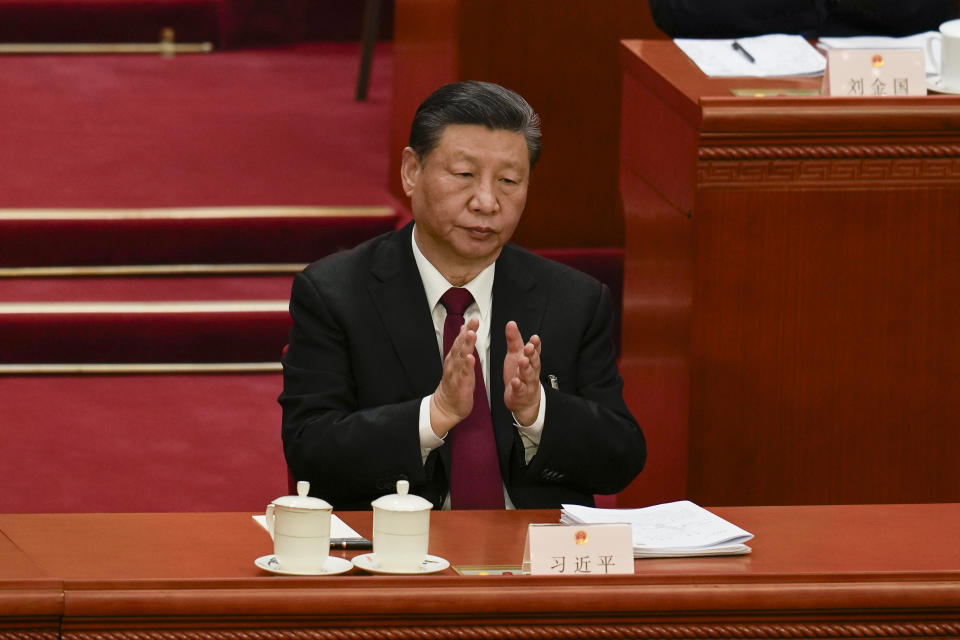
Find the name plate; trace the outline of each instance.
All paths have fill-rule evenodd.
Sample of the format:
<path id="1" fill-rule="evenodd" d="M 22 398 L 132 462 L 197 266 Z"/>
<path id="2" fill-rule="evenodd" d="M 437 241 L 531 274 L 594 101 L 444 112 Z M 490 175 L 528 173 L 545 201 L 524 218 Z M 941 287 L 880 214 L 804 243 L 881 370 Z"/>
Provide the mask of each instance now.
<path id="1" fill-rule="evenodd" d="M 524 552 L 523 572 L 536 575 L 583 575 L 634 574 L 634 564 L 632 538 L 632 526 L 627 523 L 585 525 L 545 524 L 529 524 Z"/>
<path id="2" fill-rule="evenodd" d="M 835 49 L 827 52 L 827 64 L 822 91 L 823 95 L 866 97 L 927 95 L 924 52 L 920 49 L 873 50 L 869 49 Z"/>

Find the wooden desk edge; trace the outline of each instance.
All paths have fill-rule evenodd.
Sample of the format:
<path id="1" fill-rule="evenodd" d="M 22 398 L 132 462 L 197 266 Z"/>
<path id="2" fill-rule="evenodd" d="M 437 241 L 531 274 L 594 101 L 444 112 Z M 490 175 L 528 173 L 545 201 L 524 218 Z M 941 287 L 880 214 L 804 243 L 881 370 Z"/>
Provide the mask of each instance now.
<path id="1" fill-rule="evenodd" d="M 925 131 L 936 133 L 942 139 L 944 128 L 954 132 L 960 130 L 960 96 L 945 95 L 866 97 L 825 96 L 770 96 L 758 98 L 735 96 L 730 91 L 734 88 L 815 88 L 820 86 L 820 77 L 752 78 L 712 78 L 705 75 L 669 40 L 621 40 L 620 61 L 624 73 L 635 78 L 690 123 L 702 129 L 703 133 L 754 132 L 778 132 L 791 131 L 808 135 L 820 135 L 826 131 L 851 133 L 882 132 L 887 137 L 890 131 L 901 130 L 912 135 Z M 960 136 L 952 135 L 948 139 L 960 141 Z"/>
<path id="2" fill-rule="evenodd" d="M 483 615 L 485 619 L 511 619 L 519 616 L 553 620 L 597 618 L 610 615 L 641 619 L 648 615 L 671 616 L 691 611 L 762 616 L 783 610 L 814 612 L 829 610 L 835 615 L 873 611 L 879 613 L 893 609 L 952 612 L 960 618 L 960 578 L 937 580 L 905 578 L 850 582 L 825 581 L 713 582 L 632 582 L 621 577 L 609 578 L 449 577 L 385 578 L 361 576 L 317 579 L 268 579 L 259 584 L 232 586 L 228 581 L 184 588 L 117 587 L 107 584 L 65 584 L 65 615 L 86 617 L 139 616 L 208 616 L 215 615 L 302 616 L 319 615 L 363 619 L 371 616 L 410 617 L 427 620 L 463 615 Z"/>

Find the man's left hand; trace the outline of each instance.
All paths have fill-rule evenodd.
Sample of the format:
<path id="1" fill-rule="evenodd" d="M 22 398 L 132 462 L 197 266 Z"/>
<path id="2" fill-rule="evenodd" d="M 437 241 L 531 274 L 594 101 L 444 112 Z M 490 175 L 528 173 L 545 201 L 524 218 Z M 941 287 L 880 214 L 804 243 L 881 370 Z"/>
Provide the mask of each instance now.
<path id="1" fill-rule="evenodd" d="M 540 398 L 540 384 L 539 380 L 541 367 L 540 357 L 541 343 L 539 336 L 533 335 L 525 345 L 515 321 L 509 321 L 505 329 L 507 352 L 504 362 L 504 404 L 522 425 L 534 424 L 539 412 Z"/>

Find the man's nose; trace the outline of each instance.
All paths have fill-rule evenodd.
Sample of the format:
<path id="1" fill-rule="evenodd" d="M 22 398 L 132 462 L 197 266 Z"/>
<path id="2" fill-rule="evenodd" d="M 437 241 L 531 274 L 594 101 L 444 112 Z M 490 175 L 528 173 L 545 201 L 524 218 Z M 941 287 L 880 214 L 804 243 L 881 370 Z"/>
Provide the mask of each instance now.
<path id="1" fill-rule="evenodd" d="M 470 204 L 471 210 L 478 213 L 492 214 L 499 210 L 499 204 L 494 184 L 489 181 L 483 180 L 479 180 L 476 184 Z"/>

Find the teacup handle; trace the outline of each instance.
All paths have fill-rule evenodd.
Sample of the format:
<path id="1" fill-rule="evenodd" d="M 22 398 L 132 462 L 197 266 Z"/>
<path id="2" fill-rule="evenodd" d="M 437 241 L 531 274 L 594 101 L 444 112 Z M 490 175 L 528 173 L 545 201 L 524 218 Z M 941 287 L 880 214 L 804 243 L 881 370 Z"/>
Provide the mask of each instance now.
<path id="1" fill-rule="evenodd" d="M 932 63 L 937 75 L 940 75 L 941 71 L 941 66 L 940 55 L 942 51 L 942 34 L 936 33 L 928 37 L 925 42 L 926 46 L 926 52 L 929 59 Z M 935 42 L 941 44 L 940 51 L 937 51 L 934 45 Z"/>
<path id="2" fill-rule="evenodd" d="M 267 505 L 265 515 L 265 520 L 267 527 L 268 532 L 271 538 L 271 539 L 275 539 L 275 504 L 271 503 L 272 504 Z"/>

